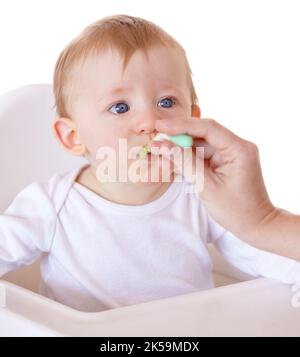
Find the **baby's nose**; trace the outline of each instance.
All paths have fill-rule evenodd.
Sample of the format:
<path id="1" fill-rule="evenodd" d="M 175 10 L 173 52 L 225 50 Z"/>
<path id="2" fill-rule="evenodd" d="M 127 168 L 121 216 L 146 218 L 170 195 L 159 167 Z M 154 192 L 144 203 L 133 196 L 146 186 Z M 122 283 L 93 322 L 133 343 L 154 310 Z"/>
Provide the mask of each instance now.
<path id="1" fill-rule="evenodd" d="M 143 133 L 143 134 L 147 133 L 149 134 L 154 132 L 155 130 L 155 124 L 158 119 L 159 121 L 159 118 L 155 112 L 153 111 L 149 111 L 141 113 L 136 117 L 135 118 L 134 122 L 135 128 L 138 133 Z"/>

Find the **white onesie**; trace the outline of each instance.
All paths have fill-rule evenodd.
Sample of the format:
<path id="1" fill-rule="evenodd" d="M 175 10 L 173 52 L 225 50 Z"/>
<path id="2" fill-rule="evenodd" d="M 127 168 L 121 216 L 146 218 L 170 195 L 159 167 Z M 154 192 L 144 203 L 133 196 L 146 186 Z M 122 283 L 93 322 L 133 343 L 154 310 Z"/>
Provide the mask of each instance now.
<path id="1" fill-rule="evenodd" d="M 94 312 L 184 294 L 214 287 L 211 269 L 211 260 L 206 244 L 212 242 L 230 263 L 239 269 L 255 277 L 263 276 L 278 279 L 285 283 L 292 284 L 300 281 L 300 263 L 293 260 L 254 248 L 238 239 L 215 222 L 208 214 L 193 187 L 183 177 L 180 182 L 174 181 L 165 193 L 157 199 L 145 205 L 133 206 L 114 203 L 102 198 L 74 180 L 86 165 L 81 166 L 66 173 L 56 175 L 44 183 L 33 183 L 23 189 L 0 218 L 0 276 L 34 262 L 41 255 L 41 277 L 40 294 L 82 311 Z"/>

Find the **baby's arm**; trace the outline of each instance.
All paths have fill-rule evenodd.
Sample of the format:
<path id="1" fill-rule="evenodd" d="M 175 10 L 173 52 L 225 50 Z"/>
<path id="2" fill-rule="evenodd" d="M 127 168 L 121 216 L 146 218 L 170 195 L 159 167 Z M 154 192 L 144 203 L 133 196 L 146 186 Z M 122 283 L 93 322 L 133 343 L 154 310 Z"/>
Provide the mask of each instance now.
<path id="1" fill-rule="evenodd" d="M 0 217 L 0 277 L 10 271 L 16 270 L 22 266 L 29 265 L 34 262 L 41 252 L 49 252 L 51 246 L 52 238 L 54 234 L 56 218 L 56 213 L 51 200 L 47 193 L 46 186 L 37 183 L 33 183 L 21 191 L 16 197 L 8 208 Z"/>
<path id="2" fill-rule="evenodd" d="M 208 215 L 208 242 L 212 242 L 220 253 L 222 254 L 227 261 L 240 270 L 254 277 L 266 277 L 276 279 L 288 284 L 295 284 L 300 283 L 300 262 L 289 258 L 256 248 L 246 243 L 235 236 L 231 232 L 227 231 L 219 225 Z"/>

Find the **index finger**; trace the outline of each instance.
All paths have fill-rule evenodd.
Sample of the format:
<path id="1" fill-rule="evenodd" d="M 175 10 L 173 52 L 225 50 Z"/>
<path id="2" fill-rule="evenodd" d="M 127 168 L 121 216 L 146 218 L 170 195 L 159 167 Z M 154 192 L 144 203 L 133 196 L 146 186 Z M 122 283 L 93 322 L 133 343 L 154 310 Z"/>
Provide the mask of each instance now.
<path id="1" fill-rule="evenodd" d="M 233 145 L 240 145 L 242 139 L 238 136 L 225 127 L 220 124 L 216 121 L 212 119 L 205 119 L 195 120 L 195 118 L 189 118 L 184 120 L 182 119 L 162 119 L 157 121 L 155 125 L 156 129 L 160 131 L 169 135 L 175 135 L 181 133 L 185 133 L 190 135 L 195 138 L 201 138 L 206 139 L 207 143 L 219 150 L 225 149 Z"/>

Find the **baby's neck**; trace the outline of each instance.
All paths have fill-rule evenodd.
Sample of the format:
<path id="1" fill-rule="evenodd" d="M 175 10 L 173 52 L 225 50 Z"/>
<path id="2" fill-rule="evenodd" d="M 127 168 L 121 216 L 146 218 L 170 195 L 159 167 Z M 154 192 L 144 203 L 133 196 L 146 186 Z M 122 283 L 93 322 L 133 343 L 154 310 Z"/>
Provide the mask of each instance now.
<path id="1" fill-rule="evenodd" d="M 115 203 L 127 205 L 141 205 L 149 203 L 157 199 L 166 192 L 174 180 L 174 173 L 168 182 L 136 183 L 120 182 L 107 182 L 103 183 L 98 181 L 96 175 L 95 171 L 91 165 L 90 165 L 81 172 L 76 179 L 76 182 L 86 187 L 103 198 Z"/>

